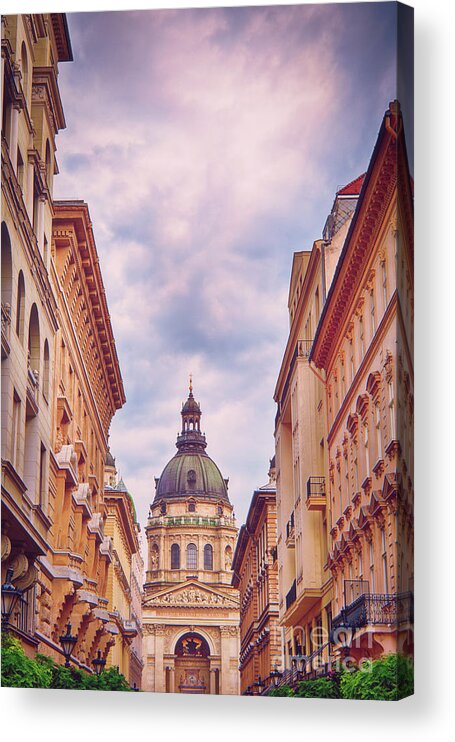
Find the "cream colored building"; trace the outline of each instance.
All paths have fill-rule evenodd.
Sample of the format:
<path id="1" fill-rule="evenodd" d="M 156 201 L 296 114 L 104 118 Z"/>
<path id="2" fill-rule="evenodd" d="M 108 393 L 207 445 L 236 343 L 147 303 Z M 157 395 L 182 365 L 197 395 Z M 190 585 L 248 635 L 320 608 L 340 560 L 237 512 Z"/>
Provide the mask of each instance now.
<path id="1" fill-rule="evenodd" d="M 146 528 L 148 562 L 142 610 L 143 624 L 144 690 L 160 692 L 239 694 L 239 593 L 231 585 L 233 555 L 238 534 L 225 480 L 214 462 L 205 452 L 206 440 L 200 428 L 201 410 L 194 398 L 191 383 L 189 396 L 182 408 L 182 430 L 177 439 L 178 453 L 168 462 L 156 484 L 156 490 Z"/>
<path id="2" fill-rule="evenodd" d="M 140 586 L 143 579 L 143 562 L 140 552 L 140 530 L 133 499 L 122 478 L 118 481 L 114 458 L 108 450 L 105 469 L 104 500 L 107 514 L 104 533 L 112 540 L 112 561 L 109 571 L 107 583 L 108 610 L 117 630 L 114 637 L 115 641 L 107 659 L 107 666 L 117 666 L 122 674 L 126 677 L 132 687 L 141 688 L 142 676 L 142 631 Z"/>
<path id="3" fill-rule="evenodd" d="M 332 576 L 327 564 L 330 515 L 326 499 L 327 444 L 325 384 L 323 378 L 310 368 L 309 357 L 315 332 L 319 322 L 325 299 L 355 208 L 362 181 L 360 177 L 337 192 L 329 219 L 331 240 L 326 239 L 316 241 L 311 251 L 294 253 L 288 302 L 290 331 L 274 395 L 277 406 L 276 426 L 277 530 L 280 623 L 284 629 L 284 663 L 286 672 L 292 670 L 292 657 L 303 656 L 309 658 L 302 670 L 313 673 L 329 661 L 328 636 L 331 622 Z"/>
<path id="4" fill-rule="evenodd" d="M 333 628 L 347 626 L 353 631 L 351 653 L 355 658 L 376 657 L 388 652 L 413 652 L 413 342 L 413 201 L 400 106 L 394 100 L 384 116 L 353 220 L 350 226 L 313 344 L 310 360 L 325 379 L 327 414 L 327 506 L 331 509 L 328 564 L 334 581 L 333 609 Z M 335 638 L 335 652 L 340 650 L 339 641 Z"/>

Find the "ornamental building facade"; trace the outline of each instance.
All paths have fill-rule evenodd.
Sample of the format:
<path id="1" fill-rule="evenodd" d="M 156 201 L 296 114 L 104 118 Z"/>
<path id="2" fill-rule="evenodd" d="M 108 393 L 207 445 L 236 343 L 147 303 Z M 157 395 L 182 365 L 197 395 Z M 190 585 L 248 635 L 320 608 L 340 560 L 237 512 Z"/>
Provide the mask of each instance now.
<path id="1" fill-rule="evenodd" d="M 232 584 L 240 591 L 240 654 L 239 658 L 240 680 L 240 692 L 244 695 L 258 694 L 272 683 L 272 673 L 282 666 L 282 649 L 281 630 L 278 623 L 279 613 L 278 590 L 278 566 L 276 542 L 276 503 L 275 458 L 270 462 L 269 481 L 253 493 L 246 521 L 240 530 L 233 561 L 233 573 Z"/>
<path id="2" fill-rule="evenodd" d="M 73 59 L 65 15 L 61 14 L 36 14 L 2 17 L 2 417 L 2 585 L 6 575 L 23 594 L 8 624 L 31 656 L 37 650 L 63 661 L 59 639 L 70 622 L 77 640 L 71 661 L 89 671 L 98 650 L 106 659 L 117 630 L 107 594 L 108 578 L 113 556 L 112 541 L 104 530 L 107 515 L 104 497 L 104 469 L 111 419 L 126 400 L 88 206 L 82 201 L 56 201 L 52 199 L 53 180 L 57 172 L 55 137 L 65 123 L 58 85 L 58 64 Z"/>
<path id="3" fill-rule="evenodd" d="M 232 586 L 232 563 L 237 533 L 232 505 L 228 495 L 228 482 L 206 452 L 206 439 L 200 428 L 201 408 L 194 398 L 191 381 L 189 395 L 181 410 L 182 430 L 177 439 L 177 453 L 168 463 L 156 482 L 156 490 L 146 528 L 148 560 L 142 610 L 143 630 L 144 690 L 162 692 L 221 694 L 237 694 L 239 690 L 239 591 Z"/>

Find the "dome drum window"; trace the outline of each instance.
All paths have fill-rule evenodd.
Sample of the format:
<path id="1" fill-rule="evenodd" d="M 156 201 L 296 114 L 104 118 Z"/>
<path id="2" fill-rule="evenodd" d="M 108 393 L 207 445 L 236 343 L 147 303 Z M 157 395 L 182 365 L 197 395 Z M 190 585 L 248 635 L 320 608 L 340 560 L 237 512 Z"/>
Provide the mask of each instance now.
<path id="1" fill-rule="evenodd" d="M 186 550 L 186 568 L 190 570 L 192 569 L 197 570 L 198 567 L 197 562 L 197 546 L 193 543 L 188 543 Z"/>

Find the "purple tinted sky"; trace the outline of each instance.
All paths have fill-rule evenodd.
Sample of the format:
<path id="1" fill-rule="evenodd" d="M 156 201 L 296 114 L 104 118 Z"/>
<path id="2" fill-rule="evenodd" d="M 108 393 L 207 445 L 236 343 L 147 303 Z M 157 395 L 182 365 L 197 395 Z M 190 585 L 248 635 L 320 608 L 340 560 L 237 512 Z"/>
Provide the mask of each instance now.
<path id="1" fill-rule="evenodd" d="M 252 491 L 267 480 L 268 459 L 273 455 L 274 388 L 287 336 L 287 294 L 293 251 L 310 248 L 321 231 L 337 188 L 366 170 L 383 113 L 396 94 L 395 3 L 69 14 L 68 18 L 75 62 L 61 65 L 59 80 L 68 128 L 58 136 L 59 174 L 55 190 L 56 198 L 83 198 L 89 203 L 128 402 L 112 421 L 111 447 L 125 481 L 135 497 L 139 519 L 143 524 L 154 492 L 154 480 L 173 453 L 189 372 L 193 371 L 195 395 L 202 407 L 209 452 L 230 482 L 230 495 L 240 522 L 244 520 Z"/>

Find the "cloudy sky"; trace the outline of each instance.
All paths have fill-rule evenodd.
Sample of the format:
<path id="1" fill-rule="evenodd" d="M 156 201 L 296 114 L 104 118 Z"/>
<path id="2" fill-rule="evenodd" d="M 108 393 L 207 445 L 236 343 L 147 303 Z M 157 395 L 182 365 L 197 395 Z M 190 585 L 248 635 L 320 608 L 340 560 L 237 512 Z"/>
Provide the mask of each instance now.
<path id="1" fill-rule="evenodd" d="M 110 443 L 122 475 L 135 498 L 140 522 L 144 523 L 154 491 L 154 480 L 174 453 L 182 402 L 187 396 L 188 373 L 193 372 L 195 397 L 201 404 L 209 453 L 230 480 L 230 495 L 240 524 L 244 520 L 253 490 L 267 481 L 268 462 L 274 450 L 274 388 L 288 334 L 287 295 L 293 251 L 311 248 L 313 240 L 319 237 L 337 188 L 366 170 L 382 117 L 395 92 L 395 3 L 69 14 L 68 18 L 75 62 L 60 65 L 59 83 L 68 127 L 57 140 L 60 173 L 55 185 L 55 198 L 82 198 L 89 203 L 128 402 L 112 421 Z"/>

